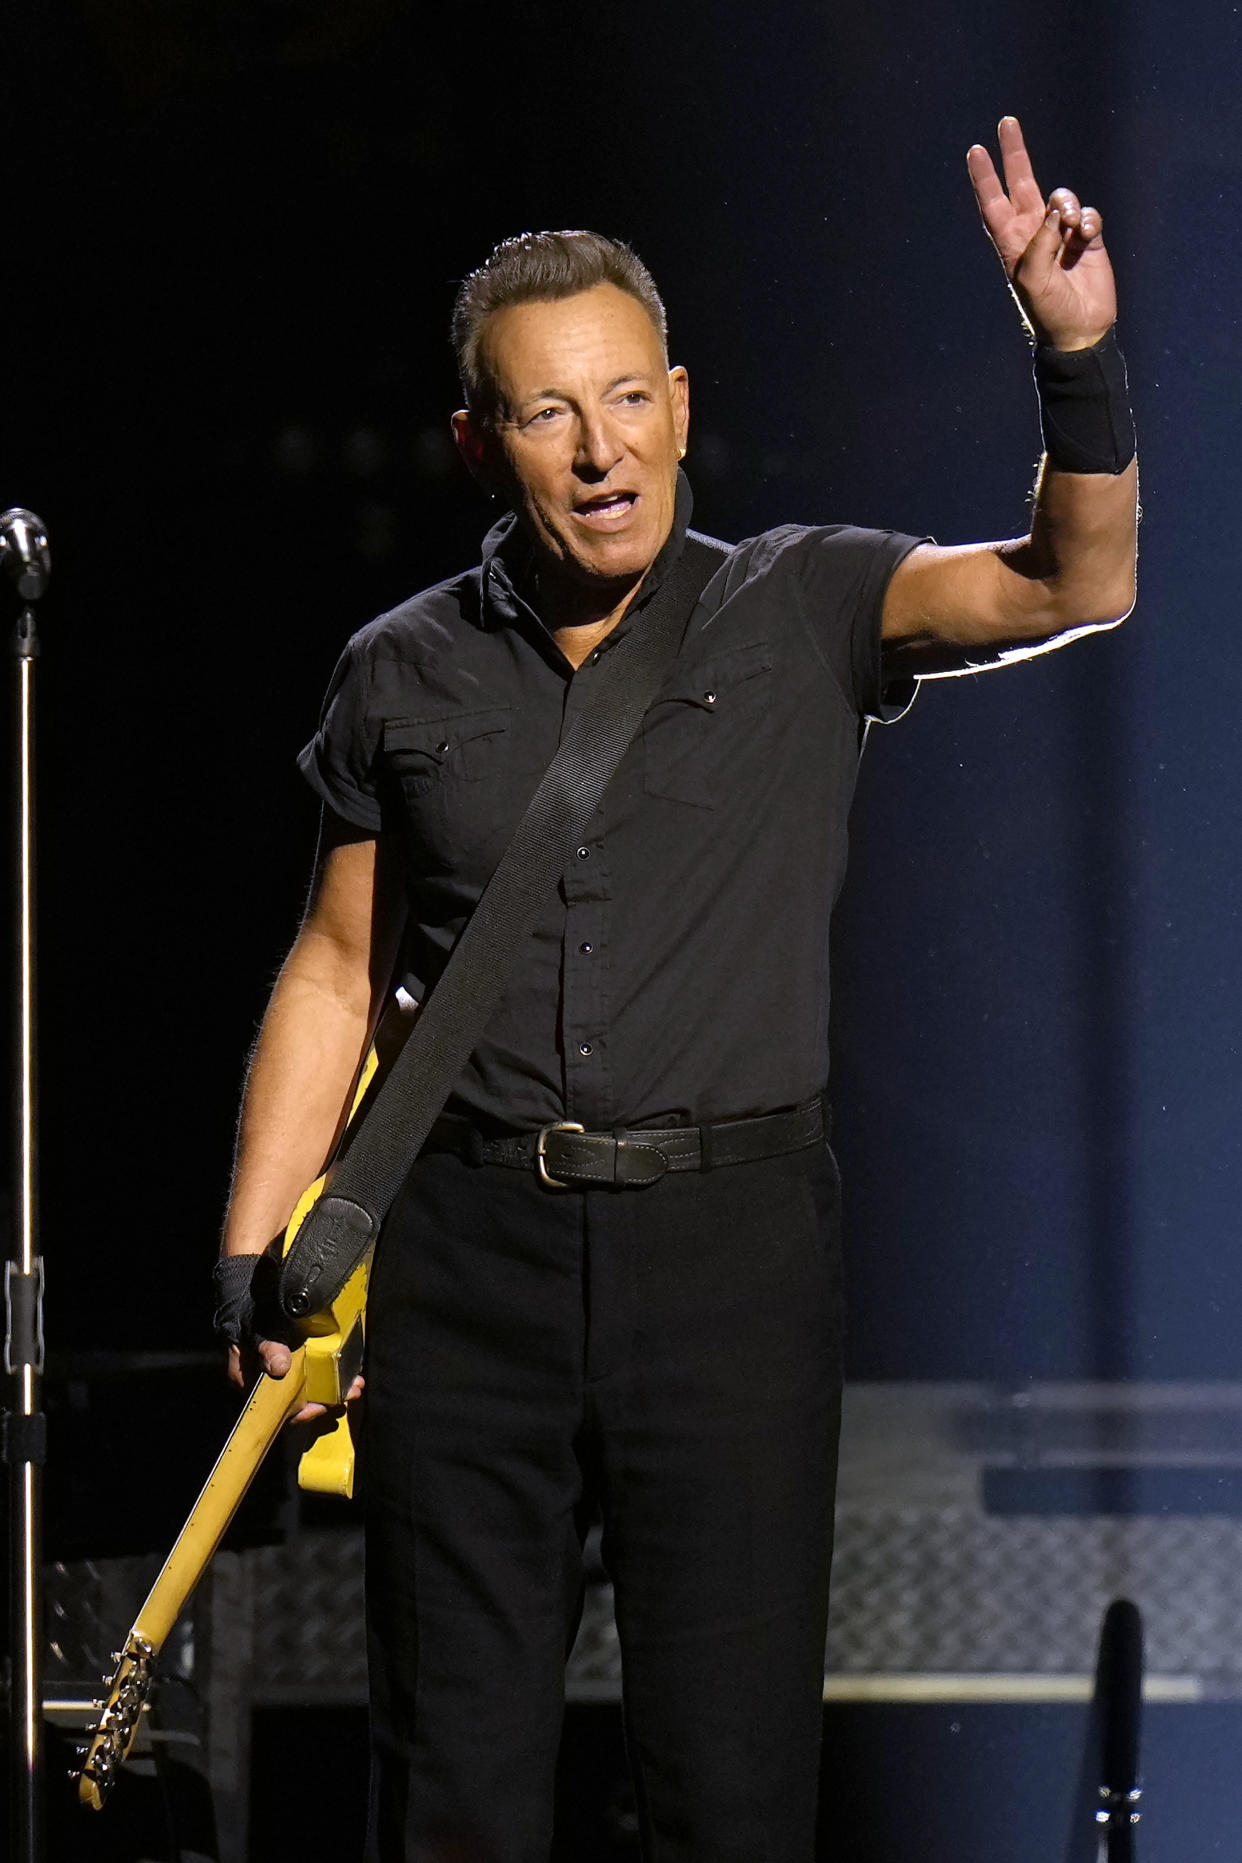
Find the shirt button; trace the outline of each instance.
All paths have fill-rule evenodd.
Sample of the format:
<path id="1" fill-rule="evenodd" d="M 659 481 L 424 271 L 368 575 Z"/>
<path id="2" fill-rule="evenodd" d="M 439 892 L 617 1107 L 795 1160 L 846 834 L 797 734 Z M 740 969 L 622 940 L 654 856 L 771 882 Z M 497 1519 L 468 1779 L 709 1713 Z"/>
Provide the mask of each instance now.
<path id="1" fill-rule="evenodd" d="M 593 1046 L 589 1043 L 584 1043 L 580 1045 L 580 1053 L 585 1057 L 591 1056 L 593 1052 Z"/>
<path id="2" fill-rule="evenodd" d="M 580 944 L 579 949 L 582 954 L 591 954 L 593 950 L 592 942 L 585 941 Z"/>
<path id="3" fill-rule="evenodd" d="M 590 856 L 590 849 L 585 846 L 579 846 L 576 851 L 576 857 L 580 860 L 587 860 Z"/>
<path id="4" fill-rule="evenodd" d="M 703 699 L 706 704 L 711 705 L 715 705 L 718 696 L 714 690 L 708 690 L 703 693 Z"/>
<path id="5" fill-rule="evenodd" d="M 441 755 L 446 754 L 449 749 L 449 742 L 446 740 L 440 742 L 436 748 L 436 754 Z"/>

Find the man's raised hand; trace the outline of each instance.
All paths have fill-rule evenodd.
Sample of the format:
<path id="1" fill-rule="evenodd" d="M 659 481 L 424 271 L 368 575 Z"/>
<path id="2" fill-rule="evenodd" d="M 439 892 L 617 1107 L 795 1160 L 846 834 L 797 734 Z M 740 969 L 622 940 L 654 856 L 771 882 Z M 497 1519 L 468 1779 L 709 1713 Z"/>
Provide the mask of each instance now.
<path id="1" fill-rule="evenodd" d="M 984 225 L 1001 259 L 1026 321 L 1039 341 L 1065 351 L 1088 347 L 1106 335 L 1117 317 L 1114 276 L 1102 238 L 1102 216 L 1095 207 L 1083 207 L 1071 189 L 1059 187 L 1045 200 L 1037 184 L 1017 118 L 1002 118 L 998 131 L 1004 177 L 1003 186 L 988 151 L 977 143 L 967 152 L 968 169 Z"/>

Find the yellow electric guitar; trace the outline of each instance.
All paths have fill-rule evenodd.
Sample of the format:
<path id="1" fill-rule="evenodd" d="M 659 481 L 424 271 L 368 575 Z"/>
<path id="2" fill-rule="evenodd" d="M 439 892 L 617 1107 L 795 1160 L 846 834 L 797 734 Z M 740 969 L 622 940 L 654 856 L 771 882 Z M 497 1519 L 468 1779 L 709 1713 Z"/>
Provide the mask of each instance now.
<path id="1" fill-rule="evenodd" d="M 152 1677 L 155 1658 L 212 1557 L 258 1469 L 285 1422 L 309 1401 L 341 1410 L 301 1457 L 298 1480 L 303 1489 L 349 1497 L 353 1493 L 354 1447 L 343 1405 L 362 1358 L 369 1253 L 328 1308 L 300 1323 L 303 1342 L 293 1351 L 290 1369 L 281 1380 L 261 1374 L 130 1631 L 95 1726 L 88 1731 L 88 1744 L 78 1777 L 80 1802 L 96 1810 L 101 1809 L 135 1738 Z M 302 1195 L 285 1232 L 285 1252 L 327 1181 L 322 1176 Z M 379 1067 L 372 1048 L 360 1077 L 351 1112 L 351 1126 Z"/>

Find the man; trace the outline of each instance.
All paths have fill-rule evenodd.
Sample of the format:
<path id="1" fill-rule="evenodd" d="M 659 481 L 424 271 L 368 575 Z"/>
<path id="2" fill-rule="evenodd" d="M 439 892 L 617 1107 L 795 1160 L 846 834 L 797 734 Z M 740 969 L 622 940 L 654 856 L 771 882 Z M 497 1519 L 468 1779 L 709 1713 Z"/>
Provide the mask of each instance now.
<path id="1" fill-rule="evenodd" d="M 884 715 L 888 682 L 1026 654 L 1123 617 L 1132 604 L 1137 483 L 1100 216 L 1064 188 L 1043 202 L 1014 118 L 1000 124 L 1005 186 L 980 146 L 967 159 L 982 214 L 1034 336 L 1048 449 L 1027 537 L 949 549 L 892 533 L 788 526 L 729 551 L 709 581 L 668 676 L 530 940 L 515 955 L 504 999 L 392 1210 L 377 1252 L 368 1314 L 367 1549 L 374 1765 L 369 1858 L 533 1863 L 548 1852 L 565 1649 L 580 1595 L 579 1547 L 591 1507 L 600 1506 L 622 1642 L 627 1732 L 646 1855 L 663 1863 L 809 1859 L 812 1845 L 840 1379 L 835 1167 L 824 1137 L 828 918 L 843 875 L 846 815 L 865 718 Z M 250 1269 L 333 1148 L 363 1051 L 395 976 L 417 1001 L 431 988 L 561 736 L 681 551 L 687 522 L 688 377 L 668 364 L 659 297 L 633 254 L 591 234 L 510 240 L 461 289 L 453 328 L 468 402 L 453 424 L 466 465 L 514 513 L 490 533 L 483 565 L 383 616 L 349 643 L 302 766 L 327 808 L 311 904 L 271 1000 L 249 1075 L 225 1242 L 225 1327 L 279 1377 L 289 1360 L 244 1305 Z M 571 1123 L 597 1135 L 550 1169 L 534 1137 Z M 656 1165 L 627 1189 L 622 1165 L 639 1154 Z"/>

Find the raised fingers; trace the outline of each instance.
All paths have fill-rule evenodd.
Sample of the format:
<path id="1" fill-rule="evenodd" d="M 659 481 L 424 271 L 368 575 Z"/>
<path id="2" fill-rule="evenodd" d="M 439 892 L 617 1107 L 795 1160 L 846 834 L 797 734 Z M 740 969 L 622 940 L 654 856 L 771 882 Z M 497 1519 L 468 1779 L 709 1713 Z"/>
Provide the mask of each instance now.
<path id="1" fill-rule="evenodd" d="M 986 216 L 989 206 L 1004 202 L 1007 198 L 989 152 L 982 144 L 974 144 L 967 152 L 968 172 L 981 210 Z"/>
<path id="2" fill-rule="evenodd" d="M 1025 240 L 1017 230 L 1015 211 L 998 176 L 990 155 L 982 145 L 975 144 L 969 149 L 967 155 L 968 171 L 979 210 L 986 230 L 1008 269 L 1015 262 L 1025 244 Z"/>
<path id="3" fill-rule="evenodd" d="M 1043 207 L 1043 197 L 1035 177 L 1020 125 L 1014 116 L 1005 116 L 998 124 L 998 133 L 1005 183 L 1010 199 L 1020 214 L 1035 211 Z"/>

